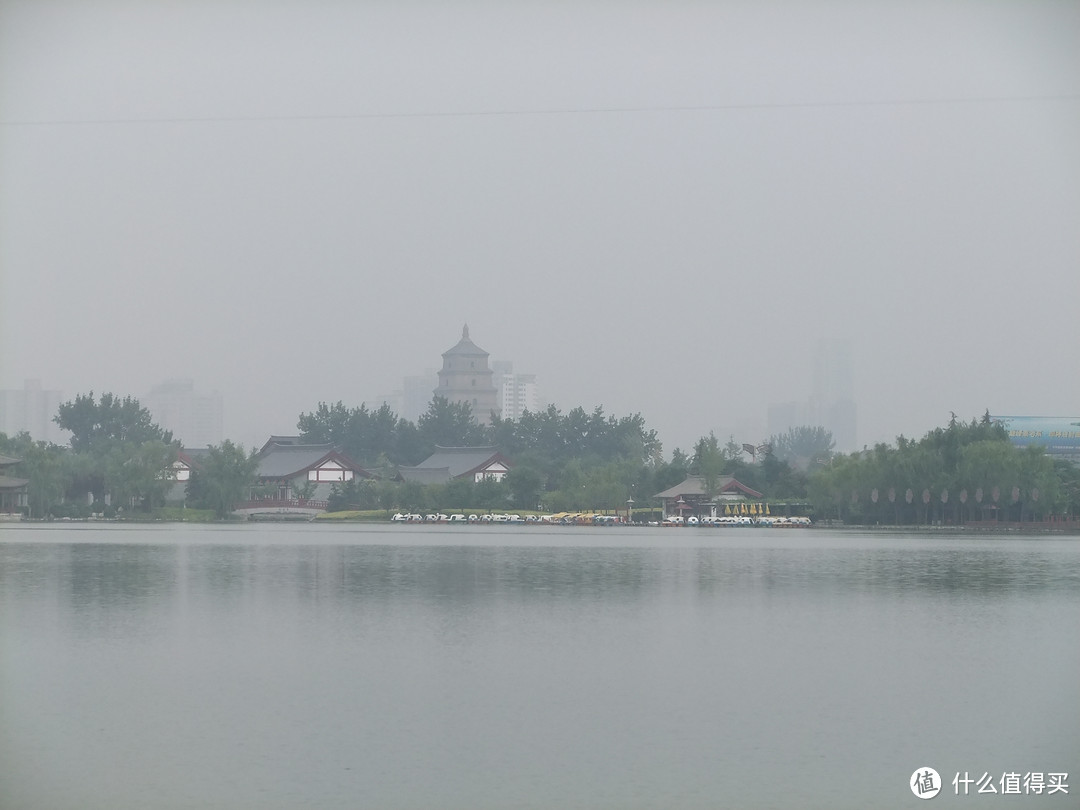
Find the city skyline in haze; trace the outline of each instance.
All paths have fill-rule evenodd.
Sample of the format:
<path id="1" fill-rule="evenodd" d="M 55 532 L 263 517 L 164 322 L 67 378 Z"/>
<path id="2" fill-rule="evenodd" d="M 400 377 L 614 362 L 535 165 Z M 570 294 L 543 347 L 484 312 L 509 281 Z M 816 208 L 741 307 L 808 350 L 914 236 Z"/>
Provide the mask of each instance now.
<path id="1" fill-rule="evenodd" d="M 63 4 L 0 0 L 0 390 L 38 378 L 47 389 L 137 396 L 174 377 L 223 395 L 225 435 L 248 444 L 288 429 L 321 401 L 357 405 L 399 385 L 404 370 L 434 367 L 465 321 L 483 347 L 536 375 L 550 404 L 642 416 L 669 453 L 709 433 L 754 442 L 767 437 L 769 405 L 812 397 L 819 342 L 850 338 L 859 446 L 922 435 L 957 415 L 1075 413 L 1080 380 L 1071 372 L 1079 330 L 1068 308 L 1080 287 L 1080 6 L 1040 0 L 938 3 L 486 3 L 179 3 L 129 4 L 108 0 Z"/>

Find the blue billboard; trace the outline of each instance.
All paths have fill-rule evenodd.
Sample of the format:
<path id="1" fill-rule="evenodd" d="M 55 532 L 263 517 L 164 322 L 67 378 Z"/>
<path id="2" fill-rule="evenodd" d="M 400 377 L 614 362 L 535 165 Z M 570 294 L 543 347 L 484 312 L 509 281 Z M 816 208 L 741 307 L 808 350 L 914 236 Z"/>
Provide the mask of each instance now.
<path id="1" fill-rule="evenodd" d="M 1080 417 L 993 416 L 992 416 L 990 421 L 1002 424 L 1006 430 L 1010 439 L 1015 446 L 1022 447 L 1037 445 L 1044 447 L 1048 455 L 1067 458 L 1074 461 L 1080 461 Z"/>

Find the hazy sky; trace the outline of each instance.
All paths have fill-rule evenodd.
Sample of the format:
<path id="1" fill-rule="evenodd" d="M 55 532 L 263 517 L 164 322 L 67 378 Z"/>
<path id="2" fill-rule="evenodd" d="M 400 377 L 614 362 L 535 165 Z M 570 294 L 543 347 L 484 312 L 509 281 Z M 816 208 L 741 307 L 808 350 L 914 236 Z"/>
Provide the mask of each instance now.
<path id="1" fill-rule="evenodd" d="M 746 442 L 764 438 L 767 403 L 809 397 L 814 350 L 820 338 L 853 340 L 859 444 L 921 434 L 957 414 L 1080 414 L 1080 2 L 487 2 L 12 2 L 0 0 L 0 388 L 20 388 L 28 377 L 70 396 L 93 389 L 140 396 L 167 378 L 192 377 L 198 391 L 224 394 L 227 436 L 248 443 L 295 430 L 297 415 L 327 400 L 354 405 L 400 386 L 400 377 L 437 367 L 467 321 L 476 344 L 538 378 L 544 397 L 563 408 L 602 405 L 609 414 L 641 413 L 671 450 L 713 430 Z"/>

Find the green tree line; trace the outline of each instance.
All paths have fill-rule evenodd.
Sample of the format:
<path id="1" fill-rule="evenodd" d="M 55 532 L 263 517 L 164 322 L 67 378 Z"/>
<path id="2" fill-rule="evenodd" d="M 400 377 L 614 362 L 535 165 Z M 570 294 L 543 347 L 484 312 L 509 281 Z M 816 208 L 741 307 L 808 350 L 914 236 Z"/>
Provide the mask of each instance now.
<path id="1" fill-rule="evenodd" d="M 494 446 L 513 460 L 513 468 L 503 482 L 452 481 L 445 485 L 423 487 L 408 483 L 357 481 L 339 487 L 331 501 L 331 507 L 404 509 L 417 512 L 451 503 L 466 507 L 566 510 L 592 508 L 624 508 L 628 498 L 653 494 L 657 479 L 668 486 L 685 476 L 685 467 L 672 471 L 662 460 L 662 447 L 654 430 L 648 428 L 640 414 L 622 417 L 605 414 L 601 407 L 588 412 L 578 406 L 565 414 L 553 405 L 542 411 L 525 413 L 519 420 L 495 418 L 491 427 L 478 424 L 467 403 L 452 403 L 436 396 L 415 424 L 398 417 L 386 406 L 374 411 L 321 402 L 315 411 L 299 415 L 298 427 L 305 442 L 335 444 L 364 467 L 388 479 L 397 466 L 414 466 L 440 447 Z"/>
<path id="2" fill-rule="evenodd" d="M 375 410 L 324 403 L 298 417 L 297 427 L 304 441 L 336 445 L 377 477 L 335 486 L 331 509 L 379 509 L 422 512 L 452 508 L 566 511 L 590 509 L 623 510 L 631 498 L 638 510 L 658 505 L 652 496 L 691 475 L 701 475 L 707 492 L 717 494 L 724 476 L 732 476 L 771 500 L 804 503 L 816 518 L 866 524 L 960 523 L 984 520 L 1038 520 L 1077 513 L 1080 503 L 1080 469 L 1042 454 L 1038 448 L 1017 449 L 987 414 L 966 424 L 955 418 L 916 441 L 900 436 L 894 445 L 881 444 L 861 453 L 834 454 L 832 436 L 820 426 L 798 426 L 756 445 L 720 442 L 714 434 L 700 437 L 688 454 L 677 447 L 666 460 L 659 439 L 640 414 L 617 417 L 600 408 L 563 411 L 554 406 L 513 419 L 494 419 L 492 426 L 479 425 L 468 406 L 436 397 L 415 424 L 399 417 L 387 405 Z M 175 483 L 172 468 L 182 447 L 132 398 L 90 392 L 60 406 L 54 421 L 72 435 L 67 447 L 32 440 L 27 434 L 0 437 L 0 453 L 21 459 L 14 475 L 29 479 L 30 517 L 149 513 L 161 507 Z M 187 504 L 225 517 L 256 489 L 256 454 L 226 440 L 203 454 L 186 489 Z M 440 446 L 444 447 L 494 445 L 514 462 L 503 482 L 457 480 L 430 486 L 392 480 L 398 466 L 414 466 Z"/>
<path id="3" fill-rule="evenodd" d="M 1016 448 L 1010 443 L 1005 429 L 986 414 L 964 425 L 954 415 L 946 427 L 933 429 L 918 441 L 899 436 L 895 445 L 878 444 L 869 451 L 836 457 L 808 478 L 808 494 L 818 517 L 860 524 L 915 524 L 1045 520 L 1052 516 L 1076 516 L 1080 507 L 1080 469 L 1067 462 L 1050 458 L 1038 447 Z"/>
<path id="4" fill-rule="evenodd" d="M 29 517 L 84 517 L 94 513 L 114 514 L 123 510 L 147 512 L 162 505 L 167 491 L 174 483 L 171 474 L 179 447 L 170 434 L 154 424 L 149 413 L 132 397 L 119 398 L 109 392 L 96 399 L 91 391 L 59 406 L 54 422 L 72 434 L 68 447 L 33 440 L 24 432 L 10 438 L 0 433 L 0 452 L 21 459 L 15 473 L 28 480 Z"/>

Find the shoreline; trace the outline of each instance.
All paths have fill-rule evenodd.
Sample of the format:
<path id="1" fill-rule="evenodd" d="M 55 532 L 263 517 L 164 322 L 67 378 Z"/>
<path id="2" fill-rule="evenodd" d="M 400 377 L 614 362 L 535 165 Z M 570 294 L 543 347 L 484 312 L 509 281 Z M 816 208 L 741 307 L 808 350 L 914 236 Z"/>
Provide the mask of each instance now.
<path id="1" fill-rule="evenodd" d="M 991 526 L 986 523 L 955 525 L 908 525 L 848 524 L 832 521 L 827 521 L 804 526 L 783 526 L 784 531 L 799 530 L 886 534 L 1010 535 L 1036 534 L 1045 535 L 1080 536 L 1080 521 L 1053 523 L 1003 523 Z M 24 524 L 119 524 L 128 525 L 151 524 L 205 524 L 234 525 L 267 522 L 287 522 L 298 525 L 303 523 L 376 525 L 381 524 L 394 525 L 392 521 L 353 518 L 327 521 L 308 518 L 244 520 L 197 520 L 193 521 L 171 518 L 115 518 L 89 517 L 84 518 L 34 519 L 8 520 L 0 521 L 0 527 Z M 711 533 L 729 531 L 733 529 L 757 529 L 778 528 L 756 525 L 741 526 L 670 526 L 664 528 L 689 529 Z M 644 528 L 646 523 L 591 526 L 600 529 L 623 528 Z M 527 531 L 529 526 L 542 525 L 546 527 L 559 526 L 553 523 L 527 523 L 522 520 L 520 527 Z M 487 528 L 492 525 L 501 526 L 505 524 L 470 523 L 465 525 Z M 423 525 L 445 525 L 432 523 Z"/>
<path id="2" fill-rule="evenodd" d="M 894 525 L 823 523 L 814 524 L 809 528 L 818 529 L 828 529 L 834 531 L 852 531 L 886 533 L 937 533 L 960 534 L 1045 534 L 1080 535 L 1080 523 L 1070 522 L 1056 526 L 1043 523 L 1024 524 L 1020 523 L 1003 523 L 999 526 L 982 524 L 976 525 Z"/>

